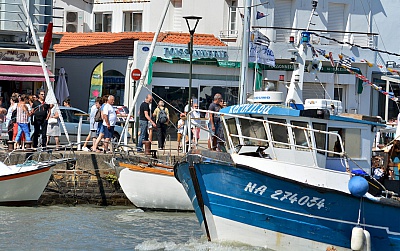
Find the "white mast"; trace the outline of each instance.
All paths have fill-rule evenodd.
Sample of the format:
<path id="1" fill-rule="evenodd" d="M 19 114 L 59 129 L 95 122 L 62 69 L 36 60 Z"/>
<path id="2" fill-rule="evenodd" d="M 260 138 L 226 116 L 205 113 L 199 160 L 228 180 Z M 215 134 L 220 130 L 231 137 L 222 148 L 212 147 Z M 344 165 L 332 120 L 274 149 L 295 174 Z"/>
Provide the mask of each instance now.
<path id="1" fill-rule="evenodd" d="M 146 80 L 150 62 L 155 48 L 157 39 L 161 29 L 167 13 L 169 7 L 170 1 L 171 0 L 166 0 L 165 3 L 164 10 L 163 12 L 156 31 L 153 38 L 145 64 L 142 71 L 142 76 L 140 80 L 139 79 L 138 87 L 135 94 L 133 101 L 130 105 L 129 110 L 129 114 L 125 122 L 124 128 L 123 131 L 125 134 L 127 131 L 129 122 L 129 118 L 132 113 L 143 85 L 145 85 L 144 81 Z M 119 144 L 120 144 L 122 139 L 122 134 L 121 136 L 118 143 Z"/>
<path id="2" fill-rule="evenodd" d="M 55 105 L 55 108 L 59 115 L 59 116 L 64 132 L 69 144 L 71 143 L 69 137 L 68 133 L 66 129 L 64 121 L 59 108 L 58 103 L 55 97 L 54 91 L 51 84 L 46 65 L 43 58 L 41 49 L 40 48 L 38 41 L 37 42 L 36 32 L 32 23 L 28 9 L 25 0 L 22 0 L 23 7 L 26 15 L 29 28 L 30 29 L 37 53 L 40 61 L 45 78 L 48 90 L 48 95 L 46 98 L 46 102 Z"/>
<path id="3" fill-rule="evenodd" d="M 308 48 L 307 44 L 310 38 L 310 34 L 306 32 L 302 32 L 302 35 L 300 39 L 300 45 L 298 49 L 289 49 L 297 56 L 296 61 L 294 64 L 294 70 L 291 79 L 288 92 L 285 103 L 290 107 L 290 104 L 298 105 L 303 107 L 302 95 L 303 85 L 303 81 L 305 66 L 307 55 Z M 312 10 L 310 18 L 306 30 L 308 31 L 310 27 L 312 18 L 313 17 L 318 4 L 318 0 L 312 0 Z"/>
<path id="4" fill-rule="evenodd" d="M 246 0 L 245 4 L 244 13 L 243 35 L 242 51 L 242 55 L 241 68 L 240 76 L 241 82 L 240 80 L 239 97 L 239 104 L 243 104 L 247 103 L 247 80 L 248 64 L 249 44 L 250 30 L 251 4 L 251 0 Z"/>

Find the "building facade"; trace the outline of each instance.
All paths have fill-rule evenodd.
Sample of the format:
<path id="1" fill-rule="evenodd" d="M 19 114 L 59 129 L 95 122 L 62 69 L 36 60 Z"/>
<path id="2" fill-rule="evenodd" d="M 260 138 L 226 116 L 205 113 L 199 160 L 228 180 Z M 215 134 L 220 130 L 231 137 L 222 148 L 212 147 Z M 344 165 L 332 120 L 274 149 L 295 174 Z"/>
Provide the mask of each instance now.
<path id="1" fill-rule="evenodd" d="M 390 37 L 397 32 L 386 25 L 396 19 L 396 7 L 400 2 L 387 0 L 373 1 L 368 5 L 362 1 L 340 0 L 321 0 L 317 1 L 291 0 L 252 1 L 251 20 L 252 27 L 259 30 L 269 38 L 270 46 L 275 56 L 277 67 L 262 70 L 263 81 L 275 83 L 278 89 L 286 91 L 286 83 L 291 77 L 292 70 L 291 63 L 293 56 L 289 42 L 291 36 L 296 44 L 303 30 L 308 27 L 312 30 L 310 45 L 316 49 L 323 50 L 327 53 L 331 52 L 335 61 L 339 61 L 339 55 L 354 58 L 353 67 L 357 67 L 366 78 L 379 85 L 386 84 L 380 80 L 380 76 L 387 73 L 387 63 L 398 64 L 398 56 L 377 52 L 376 50 L 398 51 L 397 43 Z M 111 1 L 103 0 L 89 1 L 55 0 L 54 4 L 58 9 L 59 17 L 54 22 L 59 31 L 82 32 L 154 32 L 156 28 L 165 2 L 160 0 L 144 1 Z M 202 16 L 195 33 L 212 34 L 234 50 L 240 47 L 243 35 L 243 17 L 246 11 L 243 0 L 235 0 L 215 1 L 171 0 L 166 20 L 162 28 L 163 32 L 173 31 L 186 33 L 188 28 L 183 17 L 190 15 Z M 316 59 L 322 61 L 323 68 L 316 79 L 315 74 L 305 73 L 304 98 L 315 96 L 323 98 L 336 98 L 342 100 L 345 111 L 373 115 L 382 115 L 382 103 L 387 97 L 365 85 L 362 91 L 360 91 L 358 80 L 354 75 L 331 66 L 329 59 L 319 55 Z M 155 91 L 165 89 L 164 81 L 158 81 L 156 75 L 151 85 Z M 317 4 L 316 13 L 312 18 L 312 22 L 308 24 L 313 4 Z M 125 89 L 130 89 L 132 80 L 125 74 Z M 249 78 L 248 91 L 253 89 L 254 76 Z M 175 70 L 176 64 L 168 64 L 164 66 Z M 131 63 L 127 61 L 125 72 L 129 71 Z M 158 64 L 165 64 L 158 61 L 154 66 L 157 75 Z M 201 82 L 195 75 L 193 82 Z M 193 71 L 203 71 L 196 66 Z M 314 59 L 311 55 L 306 64 Z M 124 98 L 126 106 L 129 99 Z M 240 61 L 240 55 L 234 61 Z M 140 63 L 134 63 L 140 68 Z M 282 74 L 284 81 L 280 81 Z"/>
<path id="2" fill-rule="evenodd" d="M 32 35 L 29 29 L 27 20 L 23 5 L 21 0 L 1 0 L 0 5 L 1 9 L 0 14 L 0 95 L 3 99 L 4 106 L 8 107 L 10 95 L 14 92 L 29 94 L 36 93 L 38 89 L 45 87 L 45 78 L 38 54 L 33 42 Z M 45 32 L 49 23 L 52 19 L 53 11 L 52 1 L 48 0 L 32 0 L 26 2 L 26 6 L 34 27 L 37 32 L 37 38 L 40 44 L 42 45 Z M 51 47 L 46 58 L 46 63 L 51 82 L 55 80 L 54 71 L 55 73 L 55 52 Z M 60 37 L 54 36 L 53 43 L 57 43 Z"/>

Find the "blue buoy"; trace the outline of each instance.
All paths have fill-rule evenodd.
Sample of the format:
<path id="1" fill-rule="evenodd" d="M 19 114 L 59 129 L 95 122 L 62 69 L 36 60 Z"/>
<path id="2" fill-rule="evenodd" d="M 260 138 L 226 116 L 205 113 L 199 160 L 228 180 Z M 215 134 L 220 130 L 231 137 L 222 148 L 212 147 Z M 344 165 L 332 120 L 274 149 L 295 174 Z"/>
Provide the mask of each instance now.
<path id="1" fill-rule="evenodd" d="M 355 176 L 351 178 L 348 184 L 348 188 L 351 194 L 357 197 L 362 197 L 367 193 L 369 188 L 368 181 L 364 178 L 360 176 Z"/>

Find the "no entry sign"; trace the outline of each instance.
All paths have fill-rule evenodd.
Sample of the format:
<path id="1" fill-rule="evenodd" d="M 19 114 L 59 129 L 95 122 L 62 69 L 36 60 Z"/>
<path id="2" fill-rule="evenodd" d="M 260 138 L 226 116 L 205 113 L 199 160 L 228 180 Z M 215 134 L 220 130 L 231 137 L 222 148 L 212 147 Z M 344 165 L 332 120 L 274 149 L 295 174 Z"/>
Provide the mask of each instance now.
<path id="1" fill-rule="evenodd" d="M 138 69 L 134 69 L 133 71 L 132 69 L 131 75 L 132 79 L 136 81 L 140 79 L 141 77 L 141 71 Z"/>

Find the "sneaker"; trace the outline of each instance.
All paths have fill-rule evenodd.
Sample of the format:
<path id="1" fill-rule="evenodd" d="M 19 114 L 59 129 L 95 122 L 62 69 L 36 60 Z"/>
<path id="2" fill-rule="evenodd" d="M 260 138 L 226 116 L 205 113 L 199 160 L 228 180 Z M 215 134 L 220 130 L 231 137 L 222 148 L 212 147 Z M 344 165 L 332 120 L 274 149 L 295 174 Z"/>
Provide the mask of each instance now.
<path id="1" fill-rule="evenodd" d="M 89 152 L 90 151 L 87 147 L 83 147 L 82 150 L 82 151 Z"/>
<path id="2" fill-rule="evenodd" d="M 137 148 L 137 152 L 140 153 L 144 152 L 143 151 L 143 149 L 139 148 Z"/>

